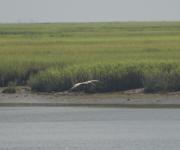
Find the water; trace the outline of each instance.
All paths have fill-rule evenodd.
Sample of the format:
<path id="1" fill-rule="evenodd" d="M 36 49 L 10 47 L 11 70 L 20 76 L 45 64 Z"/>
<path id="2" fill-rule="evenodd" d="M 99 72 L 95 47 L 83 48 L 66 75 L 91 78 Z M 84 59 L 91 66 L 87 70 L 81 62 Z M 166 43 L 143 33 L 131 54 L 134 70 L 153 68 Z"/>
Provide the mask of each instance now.
<path id="1" fill-rule="evenodd" d="M 32 108 L 0 108 L 0 149 L 5 150 L 61 150 L 59 149 L 68 150 L 121 150 L 179 150 L 180 144 L 180 109 L 129 109 L 107 108 L 83 108 L 77 107 L 73 108 L 69 107 L 64 108 L 62 107 L 50 107 L 46 108 L 38 107 Z"/>

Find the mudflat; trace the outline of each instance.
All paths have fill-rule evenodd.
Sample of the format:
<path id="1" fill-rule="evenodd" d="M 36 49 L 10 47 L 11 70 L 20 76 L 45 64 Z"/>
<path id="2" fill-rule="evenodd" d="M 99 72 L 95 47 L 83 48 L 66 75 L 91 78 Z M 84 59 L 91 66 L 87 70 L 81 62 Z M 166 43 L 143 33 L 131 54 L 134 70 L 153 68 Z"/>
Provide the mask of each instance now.
<path id="1" fill-rule="evenodd" d="M 22 105 L 29 106 L 27 105 L 34 106 L 42 106 L 40 105 L 49 106 L 82 106 L 87 106 L 85 105 L 94 106 L 92 105 L 103 106 L 142 106 L 146 107 L 157 106 L 161 106 L 161 105 L 165 106 L 180 107 L 180 92 L 179 92 L 148 94 L 143 93 L 141 89 L 132 90 L 128 91 L 120 92 L 98 93 L 94 94 L 80 93 L 58 92 L 60 93 L 38 93 L 32 92 L 25 87 L 21 87 L 19 91 L 20 92 L 18 92 L 14 94 L 5 94 L 1 93 L 0 96 L 0 106 L 16 105 L 18 106 Z M 0 90 L 1 92 L 3 88 L 1 88 Z"/>

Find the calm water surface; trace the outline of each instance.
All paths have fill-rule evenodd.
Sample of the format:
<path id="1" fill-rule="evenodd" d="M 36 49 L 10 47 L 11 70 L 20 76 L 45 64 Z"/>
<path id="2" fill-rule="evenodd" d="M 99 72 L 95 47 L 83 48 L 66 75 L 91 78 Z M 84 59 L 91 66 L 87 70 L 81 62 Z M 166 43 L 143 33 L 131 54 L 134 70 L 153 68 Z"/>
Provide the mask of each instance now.
<path id="1" fill-rule="evenodd" d="M 69 107 L 52 107 L 44 108 L 46 107 L 14 108 L 6 108 L 0 108 L 0 150 L 67 150 L 138 150 L 179 150 L 180 146 L 180 109 L 130 109 L 108 108 L 83 108 L 77 107 L 73 108 Z"/>

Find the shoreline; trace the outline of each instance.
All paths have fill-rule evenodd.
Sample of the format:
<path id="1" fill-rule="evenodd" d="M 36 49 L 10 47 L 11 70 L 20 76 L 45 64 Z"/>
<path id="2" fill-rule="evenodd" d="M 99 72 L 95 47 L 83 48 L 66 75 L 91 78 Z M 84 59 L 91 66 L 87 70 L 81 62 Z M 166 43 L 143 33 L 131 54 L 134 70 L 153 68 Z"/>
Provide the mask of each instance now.
<path id="1" fill-rule="evenodd" d="M 180 109 L 180 104 L 160 104 L 162 105 L 156 104 L 146 104 L 148 105 L 141 104 L 135 105 L 137 104 L 78 104 L 58 103 L 1 103 L 0 105 L 0 109 L 2 107 L 79 107 L 96 108 L 123 108 L 140 109 Z"/>
<path id="2" fill-rule="evenodd" d="M 69 93 L 65 92 L 53 93 L 40 93 L 32 92 L 25 87 L 21 87 L 19 92 L 18 92 L 14 94 L 7 94 L 1 93 L 0 96 L 0 107 L 36 107 L 34 106 L 41 107 L 51 107 L 49 106 L 58 107 L 104 107 L 127 108 L 180 108 L 180 92 L 155 93 L 153 94 L 146 94 L 141 90 L 143 89 L 138 89 L 121 92 L 98 93 L 93 94 L 81 93 Z M 0 87 L 0 91 L 4 90 Z"/>

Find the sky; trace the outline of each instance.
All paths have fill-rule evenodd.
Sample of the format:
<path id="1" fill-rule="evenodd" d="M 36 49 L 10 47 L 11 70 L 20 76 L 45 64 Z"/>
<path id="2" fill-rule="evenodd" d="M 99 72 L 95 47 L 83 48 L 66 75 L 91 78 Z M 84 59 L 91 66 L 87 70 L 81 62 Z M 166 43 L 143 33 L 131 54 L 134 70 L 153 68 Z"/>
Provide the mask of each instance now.
<path id="1" fill-rule="evenodd" d="M 0 0 L 0 23 L 21 22 L 98 22 L 119 21 L 176 21 L 180 21 L 180 0 Z"/>

